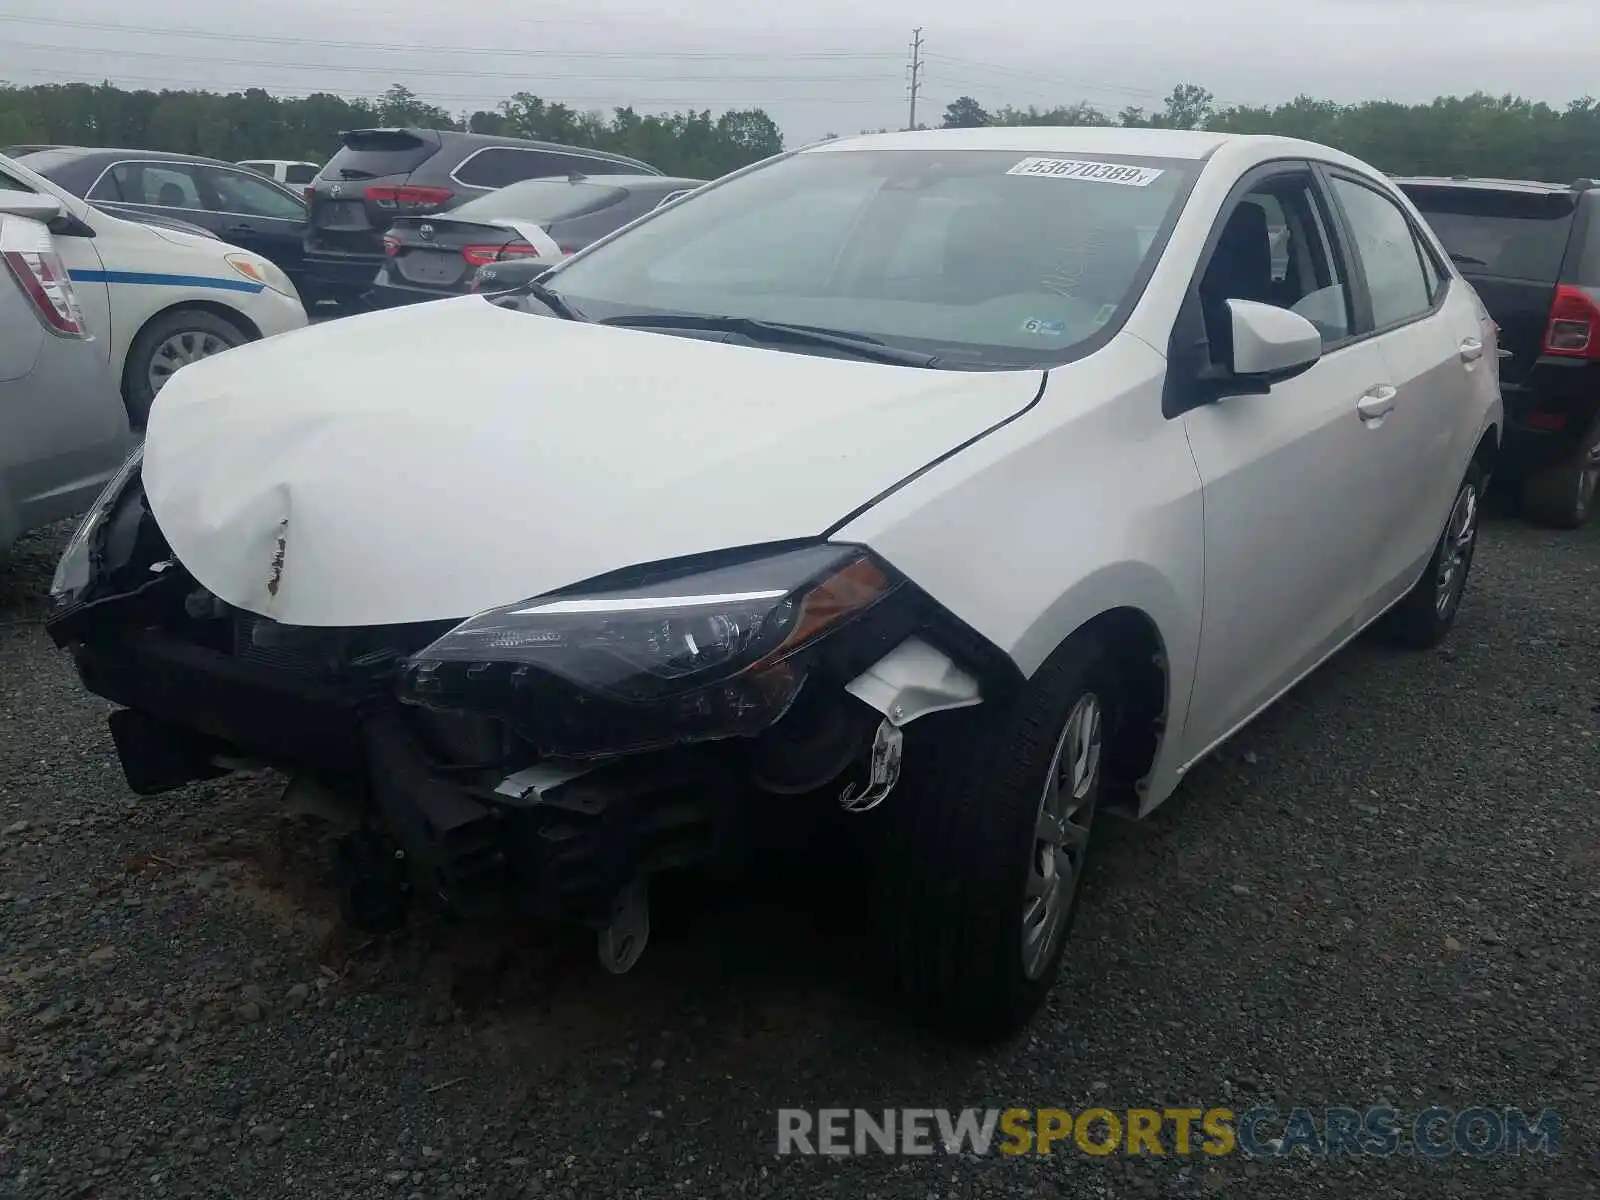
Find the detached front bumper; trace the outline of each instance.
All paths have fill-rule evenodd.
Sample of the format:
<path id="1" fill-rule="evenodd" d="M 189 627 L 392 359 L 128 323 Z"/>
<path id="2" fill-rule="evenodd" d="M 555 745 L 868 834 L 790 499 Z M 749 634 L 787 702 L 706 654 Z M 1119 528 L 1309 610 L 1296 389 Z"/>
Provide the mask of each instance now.
<path id="1" fill-rule="evenodd" d="M 71 651 L 86 688 L 122 707 L 108 719 L 129 787 L 147 795 L 227 773 L 238 760 L 254 761 L 315 780 L 353 800 L 370 826 L 382 829 L 401 851 L 413 886 L 471 912 L 506 909 L 538 915 L 600 922 L 629 883 L 660 870 L 737 857 L 740 791 L 735 778 L 712 752 L 683 749 L 599 764 L 536 762 L 516 769 L 441 762 L 439 745 L 419 723 L 427 720 L 386 694 L 304 678 L 157 630 L 122 628 L 114 642 L 73 644 Z"/>

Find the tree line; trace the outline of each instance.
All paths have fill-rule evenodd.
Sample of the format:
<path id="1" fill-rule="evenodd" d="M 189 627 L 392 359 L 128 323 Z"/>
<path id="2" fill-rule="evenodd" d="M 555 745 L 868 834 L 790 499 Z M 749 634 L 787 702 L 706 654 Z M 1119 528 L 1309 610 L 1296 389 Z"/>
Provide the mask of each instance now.
<path id="1" fill-rule="evenodd" d="M 491 108 L 454 114 L 422 100 L 400 83 L 376 99 L 351 99 L 327 93 L 280 98 L 258 88 L 229 93 L 195 90 L 130 91 L 109 84 L 70 83 L 16 87 L 0 84 L 0 145 L 68 144 L 140 147 L 206 155 L 223 159 L 290 158 L 324 162 L 338 147 L 341 130 L 376 126 L 413 125 L 509 135 L 600 148 L 639 158 L 668 173 L 709 179 L 782 150 L 784 138 L 774 120 L 761 108 L 645 114 L 624 106 L 605 113 L 582 111 L 523 91 Z M 1567 182 L 1600 174 L 1600 103 L 1588 96 L 1560 108 L 1523 98 L 1475 93 L 1412 104 L 1383 101 L 1340 104 L 1304 96 L 1273 106 L 1220 106 L 1211 92 L 1196 84 L 1181 84 L 1156 108 L 1128 107 L 1112 114 L 1084 102 L 1048 108 L 986 107 L 965 95 L 947 105 L 942 127 L 997 125 L 1116 125 L 1284 134 L 1339 147 L 1393 174 L 1470 174 Z"/>
<path id="2" fill-rule="evenodd" d="M 19 87 L 0 85 L 0 147 L 47 144 L 114 146 L 197 154 L 223 159 L 281 158 L 325 162 L 338 148 L 343 130 L 404 125 L 499 134 L 592 147 L 637 157 L 670 174 L 709 179 L 782 150 L 783 140 L 776 123 L 761 109 L 642 114 L 629 107 L 616 108 L 609 117 L 519 92 L 493 109 L 453 114 L 421 99 L 398 83 L 377 99 L 350 99 L 327 93 L 282 98 L 254 88 L 227 94 L 201 90 L 130 91 L 109 84 L 70 83 Z"/>
<path id="3" fill-rule="evenodd" d="M 1588 96 L 1560 108 L 1514 96 L 1495 96 L 1480 92 L 1412 104 L 1384 101 L 1340 104 L 1304 96 L 1273 106 L 1219 106 L 1211 92 L 1195 84 L 1176 86 L 1159 109 L 1128 107 L 1113 115 L 1084 103 L 1047 109 L 1004 106 L 989 111 L 969 95 L 949 103 L 941 123 L 943 127 L 1050 125 L 1112 125 L 1276 134 L 1306 139 L 1344 150 L 1390 174 L 1449 175 L 1460 174 L 1569 183 L 1581 178 L 1600 178 L 1600 101 Z"/>

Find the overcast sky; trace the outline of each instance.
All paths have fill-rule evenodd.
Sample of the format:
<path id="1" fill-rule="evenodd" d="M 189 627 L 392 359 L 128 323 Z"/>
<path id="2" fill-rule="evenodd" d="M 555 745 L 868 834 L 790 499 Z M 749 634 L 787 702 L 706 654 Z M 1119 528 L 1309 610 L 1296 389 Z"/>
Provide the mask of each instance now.
<path id="1" fill-rule="evenodd" d="M 126 87 L 262 87 L 277 93 L 377 94 L 396 80 L 453 112 L 488 106 L 519 89 L 588 109 L 630 104 L 646 111 L 763 106 L 793 144 L 835 132 L 904 125 L 910 29 L 922 25 L 926 60 L 918 119 L 935 123 L 946 102 L 966 93 L 988 106 L 1091 102 L 1113 111 L 1131 103 L 1155 108 L 1174 82 L 1199 82 L 1224 102 L 1271 103 L 1302 92 L 1342 101 L 1377 98 L 1411 101 L 1470 91 L 1513 92 L 1556 103 L 1600 91 L 1600 3 L 1595 0 L 1316 0 L 1145 0 L 1141 3 L 1032 0 L 808 0 L 805 4 L 752 0 L 680 0 L 654 7 L 646 0 L 455 0 L 407 6 L 403 0 L 0 0 L 0 79 L 14 84 L 107 78 Z"/>

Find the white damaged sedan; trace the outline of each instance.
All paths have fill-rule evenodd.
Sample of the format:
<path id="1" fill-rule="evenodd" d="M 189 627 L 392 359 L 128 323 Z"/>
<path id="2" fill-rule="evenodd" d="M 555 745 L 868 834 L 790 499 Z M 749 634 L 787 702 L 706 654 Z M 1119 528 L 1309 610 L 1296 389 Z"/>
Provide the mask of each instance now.
<path id="1" fill-rule="evenodd" d="M 390 924 L 419 889 L 468 910 L 506 905 L 591 924 L 606 967 L 626 971 L 645 947 L 651 875 L 735 853 L 743 813 L 828 811 L 869 831 L 872 918 L 891 978 L 922 1011 L 971 1032 L 1015 1030 L 1057 977 L 1098 811 L 1144 816 L 1209 752 L 1370 624 L 1411 645 L 1434 645 L 1457 618 L 1502 422 L 1494 324 L 1411 205 L 1373 168 L 1319 144 L 1198 132 L 1010 127 L 836 139 L 759 163 L 635 222 L 508 297 L 460 299 L 353 318 L 190 365 L 159 393 L 144 445 L 81 526 L 61 561 L 51 628 L 91 691 L 118 704 L 110 724 L 130 787 L 156 793 L 254 761 L 286 770 L 295 788 L 348 799 L 360 825 L 340 843 L 341 900 L 352 921 Z"/>

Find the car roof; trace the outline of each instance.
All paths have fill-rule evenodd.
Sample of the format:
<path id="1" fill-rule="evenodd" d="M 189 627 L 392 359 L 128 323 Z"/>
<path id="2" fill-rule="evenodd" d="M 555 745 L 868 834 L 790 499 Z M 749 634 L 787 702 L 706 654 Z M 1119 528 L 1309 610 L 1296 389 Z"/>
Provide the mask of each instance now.
<path id="1" fill-rule="evenodd" d="M 1006 126 L 891 132 L 830 139 L 803 148 L 803 154 L 861 150 L 994 150 L 1013 152 L 1105 153 L 1203 161 L 1223 147 L 1254 148 L 1265 157 L 1267 152 L 1312 155 L 1320 158 L 1358 162 L 1348 155 L 1333 148 L 1303 140 L 1272 135 L 1235 134 L 1212 131 L 1091 126 Z"/>
<path id="2" fill-rule="evenodd" d="M 1419 186 L 1537 194 L 1580 192 L 1593 189 L 1596 185 L 1592 180 L 1584 179 L 1567 184 L 1558 184 L 1541 181 L 1484 177 L 1452 176 L 1403 176 L 1390 179 L 1398 187 Z"/>
<path id="3" fill-rule="evenodd" d="M 340 135 L 342 139 L 352 135 L 393 134 L 425 135 L 437 139 L 441 146 L 451 142 L 460 147 L 501 147 L 576 152 L 600 159 L 649 167 L 643 160 L 593 147 L 503 135 L 484 134 L 467 131 L 434 129 L 421 126 L 390 126 L 386 127 L 362 127 L 342 131 Z"/>
<path id="4" fill-rule="evenodd" d="M 35 152 L 41 159 L 47 155 L 53 164 L 97 158 L 186 163 L 234 167 L 240 164 L 228 160 L 157 150 L 110 147 L 55 146 L 39 150 Z"/>
<path id="5" fill-rule="evenodd" d="M 1093 126 L 1005 126 L 892 132 L 835 138 L 805 147 L 803 153 L 867 150 L 995 150 L 1025 152 L 1119 153 L 1183 159 L 1204 159 L 1230 139 L 1230 135 L 1197 131 L 1133 129 Z"/>

